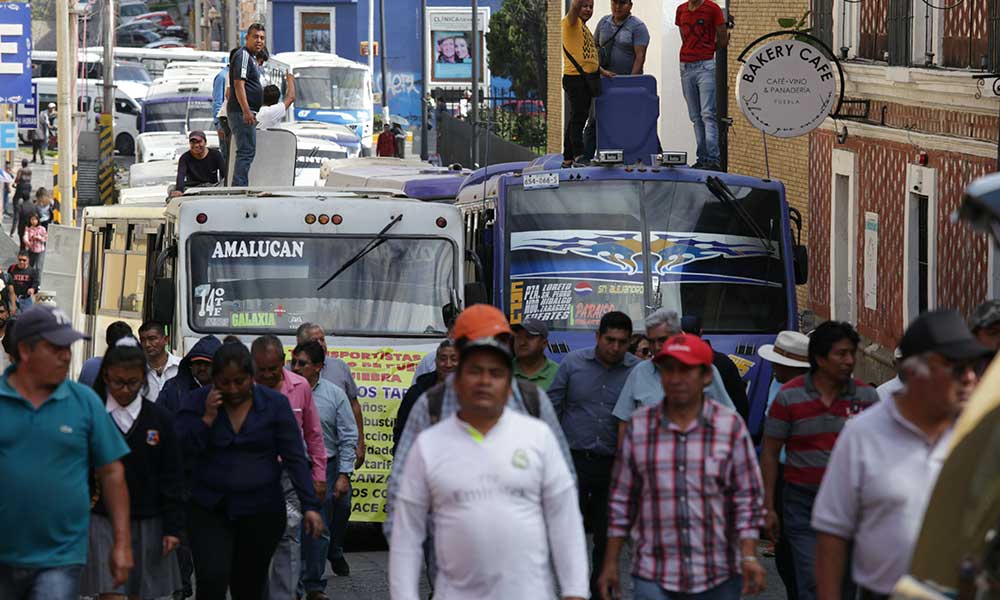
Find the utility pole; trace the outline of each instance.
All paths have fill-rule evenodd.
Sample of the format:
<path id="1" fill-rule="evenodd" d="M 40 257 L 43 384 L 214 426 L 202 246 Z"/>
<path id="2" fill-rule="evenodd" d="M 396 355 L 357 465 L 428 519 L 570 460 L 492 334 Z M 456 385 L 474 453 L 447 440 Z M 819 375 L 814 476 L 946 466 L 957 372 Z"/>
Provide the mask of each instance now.
<path id="1" fill-rule="evenodd" d="M 230 49 L 239 46 L 239 34 L 240 30 L 239 17 L 239 2 L 236 0 L 229 0 L 226 4 L 228 17 L 227 38 L 227 47 Z"/>
<path id="2" fill-rule="evenodd" d="M 57 111 L 58 153 L 57 164 L 61 175 L 58 186 L 63 204 L 62 211 L 69 215 L 71 222 L 75 217 L 75 202 L 73 198 L 72 178 L 74 141 L 72 114 L 75 109 L 72 91 L 75 86 L 75 41 L 71 38 L 76 28 L 71 26 L 71 14 L 68 0 L 56 1 L 57 9 L 56 21 L 57 49 Z"/>
<path id="3" fill-rule="evenodd" d="M 195 48 L 201 50 L 205 49 L 203 42 L 203 27 L 202 23 L 203 19 L 203 8 L 202 4 L 203 0 L 193 0 L 193 20 L 194 44 Z"/>
<path id="4" fill-rule="evenodd" d="M 473 168 L 478 168 L 479 162 L 478 126 L 479 100 L 479 70 L 480 56 L 478 10 L 478 0 L 471 0 L 472 22 L 471 28 L 470 55 L 472 62 L 471 102 L 469 123 L 471 124 L 472 153 L 471 158 Z"/>
<path id="5" fill-rule="evenodd" d="M 428 157 L 428 137 L 430 134 L 428 119 L 429 118 L 427 96 L 428 98 L 428 47 L 426 13 L 427 9 L 427 0 L 421 0 L 420 15 L 421 64 L 421 97 L 420 101 L 421 107 L 420 159 L 426 161 Z"/>
<path id="6" fill-rule="evenodd" d="M 390 115 L 388 105 L 388 95 L 389 81 L 387 77 L 387 72 L 386 63 L 387 59 L 386 52 L 386 29 L 385 0 L 380 0 L 380 62 L 382 85 L 382 95 L 381 93 L 383 124 L 389 123 Z"/>
<path id="7" fill-rule="evenodd" d="M 103 100 L 99 131 L 99 152 L 100 164 L 98 174 L 98 193 L 101 204 L 108 205 L 114 202 L 114 157 L 115 139 L 113 123 L 115 106 L 114 63 L 113 50 L 114 46 L 115 16 L 114 0 L 105 0 L 103 20 L 104 26 L 103 55 L 104 64 L 103 81 Z"/>

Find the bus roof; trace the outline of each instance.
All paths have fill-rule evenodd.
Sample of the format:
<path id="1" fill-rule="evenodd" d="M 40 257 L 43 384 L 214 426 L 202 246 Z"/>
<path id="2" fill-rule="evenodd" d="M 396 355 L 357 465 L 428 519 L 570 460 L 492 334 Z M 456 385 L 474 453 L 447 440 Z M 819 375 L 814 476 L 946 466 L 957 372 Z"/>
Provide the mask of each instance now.
<path id="1" fill-rule="evenodd" d="M 271 56 L 270 60 L 281 63 L 292 69 L 311 67 L 335 67 L 354 68 L 367 70 L 367 66 L 363 64 L 340 57 L 334 54 L 315 52 L 283 52 Z"/>
<path id="2" fill-rule="evenodd" d="M 83 211 L 83 218 L 84 222 L 97 220 L 123 218 L 136 219 L 164 219 L 166 203 L 140 203 L 94 206 L 85 207 Z"/>
<path id="3" fill-rule="evenodd" d="M 171 80 L 181 78 L 197 78 L 210 77 L 214 78 L 226 65 L 216 62 L 190 61 L 172 61 L 165 68 L 159 79 L 166 80 Z"/>
<path id="4" fill-rule="evenodd" d="M 156 79 L 150 87 L 145 98 L 146 102 L 154 101 L 158 99 L 194 96 L 211 98 L 214 75 L 208 76 L 195 76 L 164 79 Z"/>
<path id="5" fill-rule="evenodd" d="M 329 161 L 325 164 L 329 172 L 327 179 L 327 186 L 346 186 L 358 188 L 383 188 L 393 190 L 408 197 L 421 200 L 454 200 L 462 183 L 470 173 L 468 169 L 456 170 L 446 167 L 438 167 L 418 160 L 383 157 L 367 157 Z"/>
<path id="6" fill-rule="evenodd" d="M 115 47 L 113 51 L 116 58 L 149 59 L 200 61 L 213 61 L 223 62 L 228 60 L 228 52 L 196 50 L 192 48 L 181 47 L 158 49 Z M 103 46 L 92 46 L 82 50 L 96 53 L 103 57 Z"/>

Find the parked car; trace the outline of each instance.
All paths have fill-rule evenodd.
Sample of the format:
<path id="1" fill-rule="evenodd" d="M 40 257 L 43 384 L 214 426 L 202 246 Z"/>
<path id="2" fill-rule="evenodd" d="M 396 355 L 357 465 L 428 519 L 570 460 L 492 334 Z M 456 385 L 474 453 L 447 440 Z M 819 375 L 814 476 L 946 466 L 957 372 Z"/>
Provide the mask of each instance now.
<path id="1" fill-rule="evenodd" d="M 118 9 L 119 23 L 126 23 L 136 18 L 140 15 L 146 14 L 150 12 L 148 6 L 144 0 L 122 0 Z"/>
<path id="2" fill-rule="evenodd" d="M 147 44 L 142 48 L 151 49 L 158 49 L 179 48 L 190 47 L 185 45 L 182 41 L 175 38 L 164 38 Z"/>

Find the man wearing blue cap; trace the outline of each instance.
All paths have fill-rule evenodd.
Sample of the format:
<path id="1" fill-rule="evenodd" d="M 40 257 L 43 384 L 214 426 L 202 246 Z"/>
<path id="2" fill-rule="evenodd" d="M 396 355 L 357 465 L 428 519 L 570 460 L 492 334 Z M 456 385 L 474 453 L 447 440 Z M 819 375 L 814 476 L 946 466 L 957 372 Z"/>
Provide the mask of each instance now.
<path id="1" fill-rule="evenodd" d="M 90 500 L 88 475 L 93 469 L 111 516 L 114 538 L 109 564 L 116 585 L 124 583 L 133 564 L 129 519 L 129 500 L 121 459 L 129 449 L 107 415 L 103 403 L 90 388 L 67 379 L 71 356 L 70 345 L 86 337 L 72 328 L 69 317 L 58 308 L 38 304 L 20 315 L 13 333 L 18 361 L 0 377 L 0 479 L 13 493 L 4 494 L 0 503 L 0 527 L 5 533 L 0 538 L 0 598 L 14 600 L 77 600 L 79 577 L 87 558 Z"/>

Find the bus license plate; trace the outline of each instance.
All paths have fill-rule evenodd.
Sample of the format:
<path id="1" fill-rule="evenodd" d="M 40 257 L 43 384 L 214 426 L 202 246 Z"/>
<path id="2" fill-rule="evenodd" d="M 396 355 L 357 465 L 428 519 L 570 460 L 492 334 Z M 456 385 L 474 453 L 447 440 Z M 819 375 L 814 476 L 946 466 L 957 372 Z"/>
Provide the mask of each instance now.
<path id="1" fill-rule="evenodd" d="M 540 174 L 533 174 L 525 175 L 523 179 L 523 185 L 524 189 L 538 189 L 555 188 L 559 187 L 559 173 L 542 173 Z"/>

